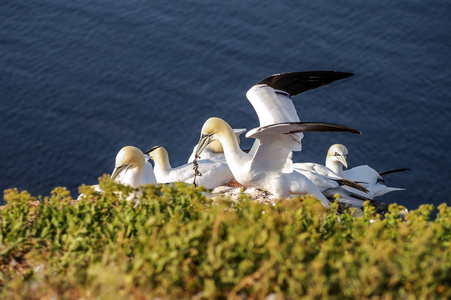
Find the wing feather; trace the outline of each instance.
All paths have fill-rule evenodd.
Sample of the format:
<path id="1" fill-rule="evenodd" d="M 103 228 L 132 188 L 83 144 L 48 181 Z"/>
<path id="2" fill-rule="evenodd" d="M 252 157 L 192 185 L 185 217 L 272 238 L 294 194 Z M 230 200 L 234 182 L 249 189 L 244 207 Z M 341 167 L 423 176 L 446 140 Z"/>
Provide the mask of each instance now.
<path id="1" fill-rule="evenodd" d="M 253 158 L 253 165 L 266 170 L 275 170 L 290 169 L 292 162 L 289 158 L 291 151 L 301 151 L 301 138 L 297 135 L 304 131 L 346 131 L 356 133 L 361 133 L 358 130 L 344 126 L 335 124 L 314 122 L 315 123 L 301 122 L 288 122 L 284 123 L 274 124 L 262 127 L 255 128 L 246 133 L 246 138 L 255 138 L 259 140 L 259 146 Z"/>
<path id="2" fill-rule="evenodd" d="M 283 91 L 287 93 L 291 96 L 294 96 L 306 91 L 311 90 L 331 83 L 354 75 L 352 73 L 332 71 L 308 71 L 306 72 L 292 72 L 275 74 L 264 79 L 256 84 L 263 84 L 273 88 L 273 89 Z"/>

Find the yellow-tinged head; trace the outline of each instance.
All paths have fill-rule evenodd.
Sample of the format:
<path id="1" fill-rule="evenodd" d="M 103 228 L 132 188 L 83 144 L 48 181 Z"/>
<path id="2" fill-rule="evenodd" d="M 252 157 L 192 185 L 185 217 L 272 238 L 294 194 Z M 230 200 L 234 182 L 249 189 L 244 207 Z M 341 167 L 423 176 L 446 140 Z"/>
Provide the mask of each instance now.
<path id="1" fill-rule="evenodd" d="M 221 148 L 215 146 L 218 152 L 223 152 L 222 144 L 218 141 L 220 135 L 221 135 L 227 138 L 234 137 L 232 138 L 239 141 L 239 138 L 235 134 L 233 130 L 228 123 L 221 119 L 216 117 L 212 117 L 207 120 L 204 124 L 201 131 L 201 135 L 197 149 L 195 153 L 197 157 L 207 146 L 215 141 L 221 145 Z"/>
<path id="2" fill-rule="evenodd" d="M 334 162 L 338 162 L 342 163 L 345 168 L 347 168 L 347 160 L 348 150 L 344 145 L 340 144 L 333 144 L 329 149 L 327 154 L 326 161 Z"/>
<path id="3" fill-rule="evenodd" d="M 155 169 L 159 169 L 168 170 L 172 168 L 169 161 L 169 158 L 167 150 L 164 147 L 160 146 L 154 146 L 149 150 L 145 152 L 154 162 Z"/>
<path id="4" fill-rule="evenodd" d="M 149 150 L 143 153 L 149 155 L 150 158 L 154 161 L 158 161 L 167 157 L 168 157 L 168 153 L 166 149 L 164 147 L 160 146 L 154 146 Z"/>
<path id="5" fill-rule="evenodd" d="M 201 131 L 201 134 L 207 135 L 211 135 L 218 134 L 224 132 L 230 132 L 234 133 L 233 130 L 227 122 L 220 118 L 214 117 L 210 117 L 204 124 Z"/>
<path id="6" fill-rule="evenodd" d="M 214 140 L 206 147 L 210 152 L 215 153 L 223 153 L 224 151 L 222 144 L 218 140 Z M 239 137 L 241 133 L 245 131 L 240 129 L 238 130 L 234 130 L 238 144 L 240 144 L 240 139 Z"/>
<path id="7" fill-rule="evenodd" d="M 117 178 L 119 174 L 129 169 L 137 168 L 144 169 L 145 161 L 143 152 L 139 149 L 133 146 L 126 146 L 121 149 L 116 156 L 115 164 L 115 168 L 111 176 L 113 180 Z"/>

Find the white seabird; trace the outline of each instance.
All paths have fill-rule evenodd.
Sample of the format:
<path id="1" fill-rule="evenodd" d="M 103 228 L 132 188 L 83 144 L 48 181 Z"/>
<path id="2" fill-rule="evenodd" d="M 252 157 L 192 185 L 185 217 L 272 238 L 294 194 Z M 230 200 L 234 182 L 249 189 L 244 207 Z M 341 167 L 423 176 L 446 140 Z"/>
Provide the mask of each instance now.
<path id="1" fill-rule="evenodd" d="M 183 182 L 193 184 L 195 175 L 193 163 L 188 163 L 172 169 L 166 149 L 160 146 L 156 146 L 145 152 L 154 162 L 154 173 L 158 183 L 162 183 Z M 202 176 L 196 178 L 196 184 L 202 185 L 208 189 L 212 189 L 225 184 L 231 180 L 233 176 L 225 160 L 215 159 L 202 159 L 197 161 L 199 171 L 201 172 Z"/>
<path id="2" fill-rule="evenodd" d="M 115 167 L 111 175 L 111 177 L 115 182 L 137 188 L 142 185 L 156 183 L 155 174 L 154 176 L 152 165 L 146 161 L 143 152 L 139 149 L 133 146 L 124 146 L 117 154 L 115 160 Z M 127 197 L 127 200 L 132 200 L 138 196 L 138 194 L 133 193 Z M 94 190 L 97 192 L 103 192 L 99 185 L 93 185 Z M 80 194 L 76 200 L 80 200 L 85 194 Z"/>
<path id="3" fill-rule="evenodd" d="M 345 158 L 347 154 L 347 148 L 343 155 L 338 155 L 336 151 L 335 152 L 335 147 L 331 147 L 326 158 L 326 165 L 322 165 L 317 163 L 294 163 L 293 166 L 295 171 L 302 173 L 312 180 L 321 190 L 323 192 L 328 189 L 335 188 L 342 185 L 348 186 L 358 190 L 364 192 L 365 194 L 369 192 L 366 188 L 359 184 L 351 180 L 344 178 L 343 172 L 339 173 L 332 171 L 336 169 L 330 166 L 334 166 L 338 163 L 342 164 L 347 167 L 347 163 Z M 336 189 L 335 193 L 340 191 L 342 189 Z"/>
<path id="4" fill-rule="evenodd" d="M 270 125 L 253 129 L 247 133 L 245 137 L 259 139 L 259 145 L 254 153 L 246 153 L 241 150 L 232 129 L 227 122 L 218 118 L 209 118 L 203 125 L 198 148 L 196 152 L 196 156 L 200 155 L 205 147 L 215 140 L 221 142 L 228 165 L 235 179 L 242 185 L 253 187 L 272 193 L 275 197 L 280 199 L 287 198 L 291 195 L 300 195 L 311 194 L 321 201 L 324 206 L 329 207 L 329 201 L 320 191 L 316 185 L 301 173 L 285 171 L 291 168 L 289 155 L 292 151 L 300 149 L 301 142 L 298 133 L 306 131 L 347 131 L 355 133 L 361 133 L 354 129 L 336 124 L 289 122 Z"/>
<path id="5" fill-rule="evenodd" d="M 312 71 L 308 72 L 299 72 L 275 74 L 261 81 L 248 90 L 246 96 L 252 105 L 257 114 L 261 127 L 277 123 L 290 122 L 299 122 L 300 120 L 293 103 L 291 96 L 325 85 L 337 80 L 346 78 L 353 75 L 352 73 L 347 73 L 331 71 Z M 319 187 L 322 189 L 339 186 L 339 184 L 336 178 L 321 177 L 317 174 L 310 172 L 304 171 L 317 177 L 311 179 L 319 179 L 324 186 Z M 291 151 L 287 151 L 284 164 L 281 171 L 284 173 L 293 173 L 293 166 L 291 158 Z M 290 133 L 291 137 L 299 141 L 298 145 L 293 145 L 293 151 L 299 151 L 302 149 L 300 141 L 303 137 L 302 132 Z M 252 148 L 249 153 L 251 157 L 256 153 L 260 143 L 259 139 L 256 139 Z M 315 184 L 321 184 L 316 180 Z M 345 181 L 341 177 L 340 181 Z M 357 185 L 353 182 L 352 185 Z"/>
<path id="6" fill-rule="evenodd" d="M 157 183 L 151 164 L 146 162 L 146 160 L 142 151 L 136 147 L 130 146 L 126 146 L 121 149 L 118 153 L 116 157 L 115 163 L 115 167 L 112 173 L 111 178 L 117 182 L 126 185 L 136 188 L 141 185 Z"/>
<path id="7" fill-rule="evenodd" d="M 248 90 L 246 96 L 256 112 L 259 119 L 260 127 L 263 127 L 272 124 L 287 122 L 301 122 L 291 97 L 312 89 L 329 84 L 335 81 L 347 78 L 353 75 L 352 73 L 329 71 L 309 71 L 307 72 L 296 72 L 275 74 L 264 79 Z M 345 179 L 332 172 L 323 166 L 311 163 L 298 163 L 292 164 L 291 157 L 291 151 L 288 156 L 284 171 L 291 172 L 291 165 L 294 169 L 294 171 L 299 172 L 306 176 L 316 184 L 321 191 L 343 185 L 349 185 L 360 190 L 365 192 L 366 189 L 351 181 Z M 255 153 L 259 145 L 258 138 L 254 143 L 250 153 Z M 295 133 L 300 141 L 303 137 L 303 132 Z M 301 151 L 303 146 L 299 142 L 299 147 L 292 151 Z"/>
<path id="8" fill-rule="evenodd" d="M 352 73 L 339 72 L 333 71 L 309 71 L 307 72 L 297 72 L 276 74 L 264 79 L 248 90 L 246 96 L 256 112 L 260 123 L 260 127 L 283 122 L 301 122 L 291 97 L 301 93 L 330 83 L 334 81 L 350 77 Z M 291 172 L 290 166 L 293 166 L 295 172 L 299 172 L 306 176 L 316 184 L 321 191 L 341 185 L 349 185 L 366 192 L 366 189 L 351 181 L 346 180 L 329 170 L 324 166 L 311 163 L 298 163 L 292 164 L 290 152 L 287 158 L 286 172 Z M 254 154 L 259 145 L 259 141 L 257 138 L 250 152 Z M 296 134 L 300 141 L 303 137 L 302 132 Z M 299 143 L 299 147 L 293 150 L 298 151 L 302 150 L 301 143 Z"/>
<path id="9" fill-rule="evenodd" d="M 345 188 L 349 191 L 353 193 L 354 198 L 361 198 L 361 200 L 373 199 L 375 197 L 381 196 L 389 192 L 402 190 L 406 190 L 403 188 L 387 187 L 382 175 L 368 165 L 361 165 L 348 170 L 343 171 L 343 167 L 347 168 L 347 160 L 348 150 L 343 144 L 334 144 L 329 149 L 326 159 L 326 166 L 337 174 L 342 176 L 346 179 L 354 181 L 364 186 L 369 190 L 369 194 L 363 194 L 359 191 L 348 187 Z M 397 169 L 395 170 L 388 171 L 384 174 L 409 170 L 410 169 Z"/>

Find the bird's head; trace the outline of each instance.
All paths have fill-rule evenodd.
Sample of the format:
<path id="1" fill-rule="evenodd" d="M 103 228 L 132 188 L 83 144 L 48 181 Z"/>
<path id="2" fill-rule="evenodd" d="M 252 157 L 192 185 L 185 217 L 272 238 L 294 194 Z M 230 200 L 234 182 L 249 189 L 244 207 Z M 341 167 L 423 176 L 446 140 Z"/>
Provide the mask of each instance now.
<path id="1" fill-rule="evenodd" d="M 341 144 L 334 144 L 329 148 L 328 153 L 326 159 L 335 162 L 340 162 L 346 168 L 348 167 L 347 162 L 348 149 L 343 145 Z"/>
<path id="2" fill-rule="evenodd" d="M 144 154 L 148 155 L 154 162 L 158 162 L 159 160 L 163 159 L 168 156 L 168 154 L 165 148 L 161 146 L 155 146 L 150 149 L 144 152 Z"/>
<path id="3" fill-rule="evenodd" d="M 114 180 L 122 173 L 130 169 L 139 168 L 143 169 L 145 164 L 145 160 L 143 152 L 139 149 L 135 147 L 131 146 L 126 146 L 121 149 L 118 153 L 116 157 L 115 164 L 115 168 L 112 173 L 111 178 Z"/>
<path id="4" fill-rule="evenodd" d="M 220 144 L 219 142 L 220 136 L 228 137 L 229 136 L 233 136 L 236 140 L 237 137 L 232 129 L 229 124 L 220 118 L 212 117 L 207 120 L 204 124 L 201 131 L 201 136 L 195 154 L 198 157 L 201 153 L 207 146 L 215 141 Z M 222 150 L 223 153 L 223 149 L 215 149 L 218 150 Z"/>

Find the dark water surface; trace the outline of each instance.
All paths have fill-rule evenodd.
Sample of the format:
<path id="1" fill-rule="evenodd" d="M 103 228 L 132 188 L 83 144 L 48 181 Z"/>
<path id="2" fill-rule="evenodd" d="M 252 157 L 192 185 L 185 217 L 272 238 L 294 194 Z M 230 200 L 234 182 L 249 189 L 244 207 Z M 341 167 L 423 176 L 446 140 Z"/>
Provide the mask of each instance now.
<path id="1" fill-rule="evenodd" d="M 368 164 L 380 171 L 403 167 L 413 168 L 411 172 L 386 176 L 386 183 L 391 186 L 406 187 L 407 191 L 388 194 L 379 199 L 386 202 L 397 202 L 410 208 L 426 203 L 451 203 L 451 150 L 451 101 L 451 2 L 447 1 L 242 1 L 215 3 L 207 1 L 32 1 L 2 0 L 0 4 L 0 190 L 15 187 L 28 190 L 34 195 L 48 195 L 54 186 L 66 186 L 76 197 L 78 185 L 95 183 L 100 175 L 112 172 L 116 152 L 125 145 L 134 145 L 144 150 L 158 144 L 167 147 L 173 167 L 185 163 L 199 137 L 201 125 L 210 116 L 222 117 L 236 128 L 253 128 L 258 126 L 257 116 L 244 95 L 254 83 L 274 73 L 293 71 L 330 70 L 353 72 L 355 76 L 296 97 L 295 104 L 302 121 L 325 121 L 351 126 L 362 131 L 362 136 L 343 133 L 307 133 L 303 141 L 303 152 L 295 154 L 295 161 L 323 162 L 328 148 L 332 143 L 344 143 L 349 149 L 349 166 Z M 250 147 L 252 141 L 246 140 L 242 145 Z"/>

